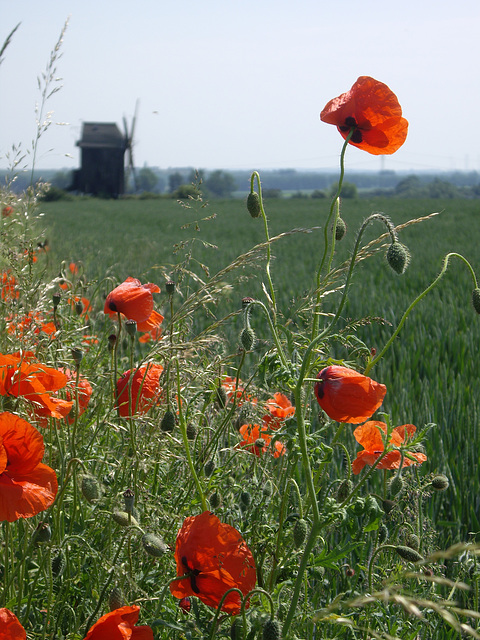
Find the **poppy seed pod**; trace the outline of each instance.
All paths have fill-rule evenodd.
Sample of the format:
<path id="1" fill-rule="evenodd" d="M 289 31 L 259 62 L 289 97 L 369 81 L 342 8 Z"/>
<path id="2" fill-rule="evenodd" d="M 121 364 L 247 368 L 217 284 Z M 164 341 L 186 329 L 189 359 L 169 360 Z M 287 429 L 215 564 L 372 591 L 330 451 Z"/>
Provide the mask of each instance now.
<path id="1" fill-rule="evenodd" d="M 475 288 L 472 292 L 472 303 L 475 311 L 479 314 L 480 314 L 480 288 Z"/>
<path id="2" fill-rule="evenodd" d="M 61 300 L 61 294 L 57 292 L 58 293 L 54 293 L 52 297 L 53 307 L 56 310 Z"/>
<path id="3" fill-rule="evenodd" d="M 74 348 L 71 350 L 71 354 L 75 364 L 77 367 L 81 364 L 83 357 L 83 352 L 80 348 Z"/>
<path id="4" fill-rule="evenodd" d="M 142 544 L 144 549 L 146 553 L 154 557 L 160 557 L 167 553 L 168 548 L 162 538 L 152 533 L 147 533 L 142 536 Z"/>
<path id="5" fill-rule="evenodd" d="M 276 619 L 270 619 L 263 625 L 262 638 L 264 640 L 281 640 L 282 636 L 282 627 L 280 622 Z"/>
<path id="6" fill-rule="evenodd" d="M 252 218 L 258 218 L 261 213 L 260 198 L 258 193 L 253 191 L 248 194 L 247 199 L 247 209 L 250 214 Z"/>
<path id="7" fill-rule="evenodd" d="M 406 246 L 396 240 L 390 244 L 386 254 L 386 259 L 391 268 L 398 274 L 402 275 L 408 267 L 410 260 L 410 254 Z"/>
<path id="8" fill-rule="evenodd" d="M 128 513 L 133 513 L 135 500 L 135 496 L 134 492 L 130 489 L 127 489 L 123 494 L 125 510 Z"/>
<path id="9" fill-rule="evenodd" d="M 122 607 L 126 605 L 126 603 L 122 592 L 120 588 L 114 587 L 111 591 L 109 595 L 108 602 L 110 611 L 113 611 Z"/>
<path id="10" fill-rule="evenodd" d="M 175 292 L 176 287 L 176 283 L 172 281 L 167 281 L 165 285 L 165 288 L 168 295 L 173 295 Z"/>
<path id="11" fill-rule="evenodd" d="M 397 553 L 402 559 L 415 563 L 424 559 L 419 552 L 407 546 L 398 545 L 395 549 Z"/>
<path id="12" fill-rule="evenodd" d="M 125 321 L 125 328 L 128 335 L 132 338 L 134 338 L 137 332 L 137 324 L 134 320 L 130 320 L 130 319 Z"/>

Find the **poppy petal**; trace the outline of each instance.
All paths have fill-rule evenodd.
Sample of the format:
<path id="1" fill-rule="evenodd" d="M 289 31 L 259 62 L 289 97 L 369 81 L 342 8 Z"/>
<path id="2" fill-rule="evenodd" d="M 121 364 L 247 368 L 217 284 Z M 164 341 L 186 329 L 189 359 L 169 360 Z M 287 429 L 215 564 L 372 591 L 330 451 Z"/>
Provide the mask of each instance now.
<path id="1" fill-rule="evenodd" d="M 9 472 L 5 472 L 0 475 L 0 520 L 6 520 L 12 523 L 20 518 L 31 517 L 49 508 L 53 503 L 58 490 L 57 478 L 54 470 L 41 462 L 35 469 L 24 475 L 18 473 L 13 476 Z"/>

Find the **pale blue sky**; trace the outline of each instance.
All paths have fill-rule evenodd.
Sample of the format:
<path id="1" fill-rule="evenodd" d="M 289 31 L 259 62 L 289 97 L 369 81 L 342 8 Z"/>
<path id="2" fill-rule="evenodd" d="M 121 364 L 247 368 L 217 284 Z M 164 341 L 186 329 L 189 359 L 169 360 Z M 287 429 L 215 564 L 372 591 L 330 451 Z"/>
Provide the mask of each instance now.
<path id="1" fill-rule="evenodd" d="M 39 143 L 38 168 L 77 168 L 79 161 L 78 141 L 82 121 L 115 121 L 121 126 L 123 115 L 130 121 L 138 98 L 139 105 L 134 156 L 137 166 L 216 168 L 336 168 L 342 140 L 334 127 L 319 122 L 319 113 L 328 100 L 349 89 L 359 75 L 370 75 L 387 84 L 397 95 L 410 125 L 408 140 L 397 153 L 382 160 L 350 147 L 347 159 L 347 169 L 480 169 L 479 130 L 477 122 L 480 99 L 480 1 L 468 0 L 404 0 L 400 3 L 388 3 L 383 0 L 339 0 L 333 3 L 322 0 L 229 0 L 117 0 L 113 3 L 89 0 L 20 0 L 2 3 L 0 10 L 0 44 L 17 22 L 22 22 L 0 66 L 0 167 L 8 166 L 5 155 L 14 143 L 28 150 L 35 132 L 35 103 L 39 98 L 37 78 L 44 70 L 65 20 L 70 17 L 57 70 L 63 86 L 46 104 L 54 122 Z"/>

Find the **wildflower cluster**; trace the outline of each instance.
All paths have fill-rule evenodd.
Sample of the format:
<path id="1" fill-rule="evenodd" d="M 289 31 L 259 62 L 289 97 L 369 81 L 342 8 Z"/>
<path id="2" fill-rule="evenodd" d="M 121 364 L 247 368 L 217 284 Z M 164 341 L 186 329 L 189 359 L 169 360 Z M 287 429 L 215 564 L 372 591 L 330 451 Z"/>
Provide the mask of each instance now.
<path id="1" fill-rule="evenodd" d="M 426 425 L 400 424 L 389 404 L 389 381 L 379 382 L 374 367 L 387 352 L 418 302 L 441 280 L 452 257 L 465 258 L 453 253 L 446 256 L 441 273 L 413 302 L 378 353 L 341 330 L 342 314 L 361 253 L 363 233 L 369 223 L 382 223 L 387 238 L 386 261 L 401 276 L 411 260 L 392 221 L 377 211 L 360 226 L 348 262 L 335 271 L 336 243 L 346 235 L 339 204 L 347 145 L 375 154 L 392 154 L 405 142 L 408 126 L 396 96 L 384 83 L 362 75 L 349 91 L 327 103 L 320 119 L 337 127 L 342 137 L 341 178 L 326 221 L 321 222 L 324 242 L 302 317 L 290 322 L 279 307 L 271 269 L 272 247 L 258 173 L 253 172 L 247 204 L 251 225 L 263 220 L 266 239 L 251 255 L 266 254 L 264 299 L 245 297 L 224 321 L 217 318 L 197 332 L 192 318 L 210 307 L 226 274 L 244 265 L 241 259 L 205 281 L 188 270 L 188 261 L 161 271 L 164 283 L 143 283 L 136 277 L 89 279 L 82 265 L 69 259 L 49 272 L 45 251 L 48 242 L 34 238 L 33 209 L 27 196 L 12 205 L 12 195 L 1 192 L 3 238 L 1 294 L 4 328 L 0 345 L 0 517 L 5 538 L 1 554 L 0 638 L 59 637 L 91 640 L 223 637 L 273 640 L 297 637 L 393 637 L 382 621 L 396 616 L 412 638 L 425 616 L 433 629 L 478 633 L 461 620 L 473 617 L 474 602 L 453 603 L 448 593 L 459 585 L 439 561 L 435 527 L 424 514 L 423 504 L 437 500 L 449 489 L 449 478 L 428 467 L 436 453 L 429 450 Z M 219 332 L 237 314 L 242 327 L 233 345 Z M 336 290 L 335 310 L 323 313 L 323 300 L 333 280 L 344 278 Z M 477 281 L 468 262 L 474 282 L 473 306 L 478 311 Z M 465 546 L 460 548 L 470 562 L 477 549 Z"/>

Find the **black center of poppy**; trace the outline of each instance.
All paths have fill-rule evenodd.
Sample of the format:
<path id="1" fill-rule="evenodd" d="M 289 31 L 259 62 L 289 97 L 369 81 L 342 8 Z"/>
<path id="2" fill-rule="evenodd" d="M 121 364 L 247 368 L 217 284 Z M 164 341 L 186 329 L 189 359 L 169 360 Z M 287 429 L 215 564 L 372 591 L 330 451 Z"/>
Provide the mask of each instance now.
<path id="1" fill-rule="evenodd" d="M 187 559 L 184 555 L 182 558 L 182 563 L 188 574 L 184 577 L 189 577 L 190 579 L 192 591 L 197 594 L 200 593 L 200 589 L 198 587 L 196 583 L 196 578 L 201 572 L 197 569 L 190 569 Z"/>
<path id="2" fill-rule="evenodd" d="M 345 132 L 349 131 L 350 129 L 354 128 L 353 134 L 350 138 L 350 142 L 357 143 L 361 143 L 363 139 L 362 133 L 358 126 L 354 117 L 350 116 L 345 119 L 345 125 L 339 127 L 340 131 Z"/>
<path id="3" fill-rule="evenodd" d="M 318 398 L 323 398 L 324 394 L 324 382 L 325 381 L 321 380 L 316 384 L 315 390 Z"/>
<path id="4" fill-rule="evenodd" d="M 113 301 L 109 303 L 109 309 L 112 311 L 116 312 L 117 310 L 116 304 Z"/>

